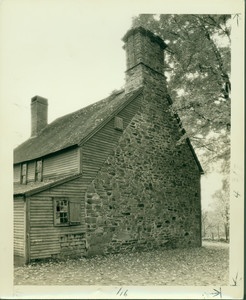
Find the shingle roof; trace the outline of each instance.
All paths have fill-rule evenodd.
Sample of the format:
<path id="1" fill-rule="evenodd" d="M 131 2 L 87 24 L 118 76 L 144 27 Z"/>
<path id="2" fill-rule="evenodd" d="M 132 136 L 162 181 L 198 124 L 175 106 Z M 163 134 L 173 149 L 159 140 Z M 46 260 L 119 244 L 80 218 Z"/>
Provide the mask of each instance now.
<path id="1" fill-rule="evenodd" d="M 124 90 L 113 94 L 107 98 L 97 102 L 91 105 L 57 119 L 45 127 L 43 131 L 36 137 L 30 138 L 14 150 L 14 163 L 18 163 L 38 158 L 78 144 L 87 136 L 102 122 L 113 114 L 120 107 L 140 93 L 140 89 L 135 92 L 125 95 Z"/>

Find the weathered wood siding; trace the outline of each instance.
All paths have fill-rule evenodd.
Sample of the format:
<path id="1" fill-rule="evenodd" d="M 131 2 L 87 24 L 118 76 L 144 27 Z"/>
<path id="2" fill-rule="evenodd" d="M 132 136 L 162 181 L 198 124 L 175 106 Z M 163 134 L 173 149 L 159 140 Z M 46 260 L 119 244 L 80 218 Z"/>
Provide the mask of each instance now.
<path id="1" fill-rule="evenodd" d="M 32 161 L 28 163 L 27 166 L 27 182 L 31 182 L 35 181 L 35 168 L 36 164 L 35 161 Z"/>
<path id="2" fill-rule="evenodd" d="M 85 193 L 89 185 L 108 156 L 113 150 L 117 144 L 122 132 L 114 129 L 114 117 L 89 140 L 82 146 L 82 176 L 77 179 L 34 195 L 29 198 L 30 204 L 30 259 L 44 258 L 49 257 L 62 255 L 65 253 L 77 255 L 77 254 L 86 255 L 85 242 L 86 225 L 85 216 Z M 69 226 L 54 226 L 54 216 L 53 197 L 70 197 L 68 198 L 79 197 L 81 200 L 81 225 Z M 79 169 L 79 149 L 75 149 L 67 153 L 61 154 L 60 158 L 51 157 L 49 161 L 44 161 L 44 167 L 43 176 L 51 176 L 54 169 L 59 173 L 63 165 L 63 170 Z M 140 96 L 117 115 L 123 119 L 124 129 L 127 126 L 139 107 Z"/>
<path id="3" fill-rule="evenodd" d="M 15 197 L 14 200 L 14 255 L 20 256 L 21 257 L 25 257 L 25 235 L 26 229 L 25 231 L 26 225 L 25 205 L 24 198 L 22 197 Z"/>
<path id="4" fill-rule="evenodd" d="M 78 148 L 74 148 L 63 152 L 59 154 L 55 154 L 52 156 L 43 159 L 43 179 L 50 178 L 55 178 L 60 176 L 64 176 L 75 173 L 79 171 L 78 157 L 79 153 Z"/>
<path id="5" fill-rule="evenodd" d="M 30 259 L 44 258 L 48 257 L 71 254 L 83 255 L 85 251 L 85 241 L 84 237 L 85 229 L 85 211 L 84 200 L 81 196 L 81 179 L 79 178 L 74 180 L 32 196 L 28 199 L 30 202 L 29 225 L 30 223 Z M 53 197 L 67 197 L 70 199 L 80 199 L 81 208 L 81 225 L 65 226 L 54 226 L 54 216 Z"/>
<path id="6" fill-rule="evenodd" d="M 15 165 L 14 166 L 14 171 L 13 169 L 14 177 L 14 183 L 19 183 L 20 181 L 20 177 L 21 165 L 19 164 Z"/>
<path id="7" fill-rule="evenodd" d="M 110 121 L 89 140 L 83 145 L 82 150 L 82 162 L 83 178 L 87 178 L 89 182 L 94 179 L 95 176 L 100 169 L 103 163 L 107 158 L 109 154 L 113 151 L 119 140 L 123 132 L 115 129 L 115 120 L 114 118 Z M 123 130 L 127 127 L 131 120 L 138 110 L 139 108 L 142 97 L 140 94 L 139 96 L 117 114 L 117 117 L 123 118 Z"/>

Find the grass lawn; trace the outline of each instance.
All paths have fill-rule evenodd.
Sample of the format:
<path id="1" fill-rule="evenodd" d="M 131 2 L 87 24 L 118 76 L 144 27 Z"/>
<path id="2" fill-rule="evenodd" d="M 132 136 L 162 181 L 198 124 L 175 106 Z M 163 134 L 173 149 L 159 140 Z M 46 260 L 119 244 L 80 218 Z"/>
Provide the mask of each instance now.
<path id="1" fill-rule="evenodd" d="M 204 242 L 201 248 L 178 249 L 170 250 L 157 250 L 146 252 L 92 257 L 94 258 L 69 259 L 62 261 L 53 261 L 37 262 L 21 267 L 15 267 L 14 272 L 14 284 L 17 285 L 113 285 L 165 285 L 169 286 L 184 285 L 188 285 L 192 286 L 197 285 L 221 285 L 219 286 L 228 285 L 229 277 L 229 245 L 225 243 L 215 242 Z"/>

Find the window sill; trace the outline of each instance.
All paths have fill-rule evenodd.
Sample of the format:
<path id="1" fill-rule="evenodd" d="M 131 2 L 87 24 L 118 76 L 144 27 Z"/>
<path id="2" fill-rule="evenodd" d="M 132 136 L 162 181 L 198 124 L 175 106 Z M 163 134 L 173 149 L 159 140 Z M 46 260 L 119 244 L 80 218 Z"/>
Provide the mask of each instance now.
<path id="1" fill-rule="evenodd" d="M 59 224 L 54 224 L 54 227 L 64 227 L 77 226 L 82 224 L 79 222 L 77 223 L 73 223 Z"/>
<path id="2" fill-rule="evenodd" d="M 64 223 L 66 224 L 54 224 L 55 227 L 68 227 L 71 225 L 68 223 Z"/>

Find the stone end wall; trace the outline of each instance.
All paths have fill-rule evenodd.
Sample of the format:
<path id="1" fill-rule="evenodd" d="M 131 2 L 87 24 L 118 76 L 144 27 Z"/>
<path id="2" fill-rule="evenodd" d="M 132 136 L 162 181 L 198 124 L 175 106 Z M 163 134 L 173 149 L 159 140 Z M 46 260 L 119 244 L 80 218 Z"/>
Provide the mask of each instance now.
<path id="1" fill-rule="evenodd" d="M 151 91 L 145 93 L 141 107 L 123 133 L 113 154 L 109 156 L 97 176 L 90 185 L 87 191 L 85 200 L 86 204 L 86 221 L 87 225 L 86 244 L 88 255 L 103 254 L 136 251 L 163 247 L 167 248 L 201 246 L 200 225 L 201 212 L 200 203 L 200 178 L 199 169 L 186 142 L 180 145 L 176 144 L 181 135 L 176 121 L 168 111 L 166 98 L 154 97 Z"/>
<path id="2" fill-rule="evenodd" d="M 147 35 L 140 31 L 133 31 L 127 38 L 125 47 L 127 55 L 127 64 L 125 94 L 144 86 L 141 104 L 132 120 L 123 133 L 114 151 L 107 159 L 95 178 L 90 185 L 85 196 L 86 208 L 86 221 L 87 225 L 86 244 L 88 255 L 103 254 L 145 250 L 162 247 L 169 248 L 197 246 L 201 245 L 200 175 L 198 167 L 187 143 L 179 144 L 181 132 L 176 119 L 172 115 L 169 109 L 170 100 L 167 92 L 166 79 L 163 73 L 164 56 L 162 47 Z"/>

